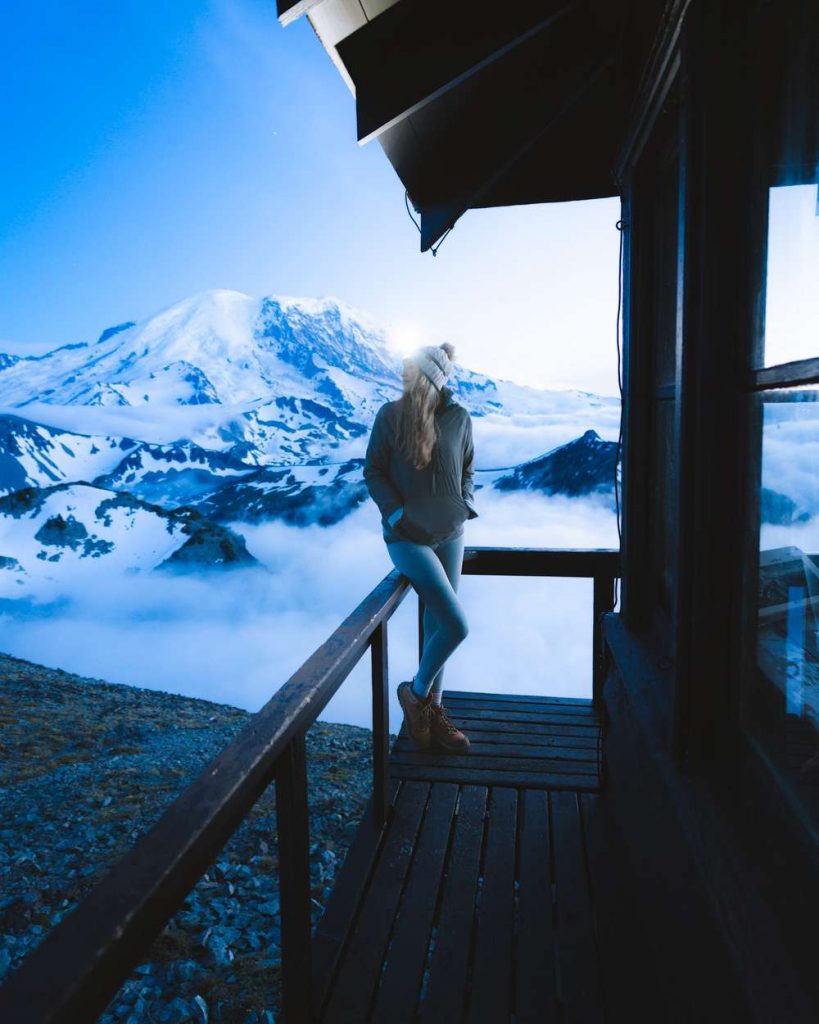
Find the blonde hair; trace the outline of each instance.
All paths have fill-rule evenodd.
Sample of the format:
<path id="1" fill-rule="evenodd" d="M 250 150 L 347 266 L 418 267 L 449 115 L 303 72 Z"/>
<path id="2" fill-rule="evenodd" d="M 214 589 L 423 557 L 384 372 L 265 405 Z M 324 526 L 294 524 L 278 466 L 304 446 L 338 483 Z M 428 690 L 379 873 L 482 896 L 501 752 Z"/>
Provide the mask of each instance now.
<path id="1" fill-rule="evenodd" d="M 397 440 L 398 448 L 416 469 L 422 469 L 429 464 L 438 436 L 438 428 L 435 419 L 435 413 L 441 402 L 441 394 L 432 382 L 410 360 L 406 360 L 405 366 L 409 363 L 415 371 L 408 377 L 404 376 L 404 392 L 399 402 L 398 435 Z M 440 346 L 446 353 L 450 360 L 454 360 L 454 349 L 451 344 L 445 343 Z"/>

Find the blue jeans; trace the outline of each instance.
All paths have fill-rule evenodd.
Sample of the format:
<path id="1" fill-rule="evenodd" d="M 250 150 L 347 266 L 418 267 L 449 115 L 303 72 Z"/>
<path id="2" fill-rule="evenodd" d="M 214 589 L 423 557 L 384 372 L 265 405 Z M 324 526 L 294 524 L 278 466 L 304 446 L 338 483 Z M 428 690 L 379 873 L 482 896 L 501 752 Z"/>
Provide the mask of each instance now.
<path id="1" fill-rule="evenodd" d="M 386 545 L 391 558 L 397 569 L 409 579 L 424 605 L 423 627 L 424 633 L 423 652 L 415 679 L 415 690 L 429 696 L 430 689 L 437 698 L 442 689 L 443 667 L 447 659 L 468 634 L 468 624 L 462 607 L 456 595 L 462 570 L 464 543 L 464 534 L 453 539 L 430 546 L 407 541 L 395 541 Z"/>

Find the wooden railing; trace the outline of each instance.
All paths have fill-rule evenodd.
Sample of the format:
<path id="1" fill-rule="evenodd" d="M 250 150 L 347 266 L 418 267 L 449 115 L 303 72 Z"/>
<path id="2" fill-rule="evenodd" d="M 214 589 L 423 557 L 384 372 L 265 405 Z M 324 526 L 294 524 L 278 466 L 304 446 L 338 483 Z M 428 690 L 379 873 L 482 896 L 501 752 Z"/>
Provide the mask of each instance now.
<path id="1" fill-rule="evenodd" d="M 615 581 L 620 575 L 620 556 L 618 551 L 606 549 L 585 550 L 514 548 L 466 548 L 462 574 L 485 575 L 593 578 L 593 699 L 596 705 L 600 702 L 604 668 L 603 662 L 604 650 L 602 616 L 613 609 L 615 604 Z"/>
<path id="2" fill-rule="evenodd" d="M 71 913 L 66 916 L 0 988 L 0 1019 L 6 1024 L 74 1024 L 96 1020 L 270 783 L 275 780 L 281 915 L 282 997 L 286 1024 L 300 1024 L 312 1020 L 309 843 L 305 734 L 369 647 L 372 658 L 373 813 L 376 827 L 384 827 L 389 807 L 389 751 L 387 622 L 408 592 L 409 580 L 393 570 L 252 718 L 246 727 L 202 772 Z M 586 577 L 594 579 L 593 649 L 595 699 L 599 696 L 602 647 L 601 616 L 613 607 L 614 580 L 619 574 L 619 554 L 614 551 L 573 551 L 513 548 L 467 548 L 464 559 L 463 574 Z"/>

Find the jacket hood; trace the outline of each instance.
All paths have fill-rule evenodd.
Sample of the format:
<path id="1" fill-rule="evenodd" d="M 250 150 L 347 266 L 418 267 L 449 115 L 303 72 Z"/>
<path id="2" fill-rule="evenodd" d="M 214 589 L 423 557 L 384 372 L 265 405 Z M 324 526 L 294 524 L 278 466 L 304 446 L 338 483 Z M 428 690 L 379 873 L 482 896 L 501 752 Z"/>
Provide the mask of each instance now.
<path id="1" fill-rule="evenodd" d="M 445 408 L 451 405 L 458 404 L 451 389 L 444 385 L 441 389 L 440 393 L 443 406 Z"/>

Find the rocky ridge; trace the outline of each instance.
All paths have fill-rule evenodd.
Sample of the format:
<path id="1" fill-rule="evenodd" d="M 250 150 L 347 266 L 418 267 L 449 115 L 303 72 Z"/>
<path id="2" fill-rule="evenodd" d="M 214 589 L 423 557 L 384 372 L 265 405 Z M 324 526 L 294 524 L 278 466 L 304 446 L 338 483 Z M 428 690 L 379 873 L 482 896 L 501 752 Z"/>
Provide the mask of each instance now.
<path id="1" fill-rule="evenodd" d="M 250 713 L 228 705 L 81 677 L 0 653 L 0 982 L 64 918 L 177 796 L 251 719 Z M 280 907 L 277 868 L 275 793 L 271 786 L 238 829 L 100 1017 L 101 1024 L 204 1024 L 271 1024 L 278 1015 L 280 996 Z M 371 732 L 357 727 L 318 722 L 307 733 L 310 864 L 314 924 L 321 916 L 335 877 L 370 797 Z"/>

